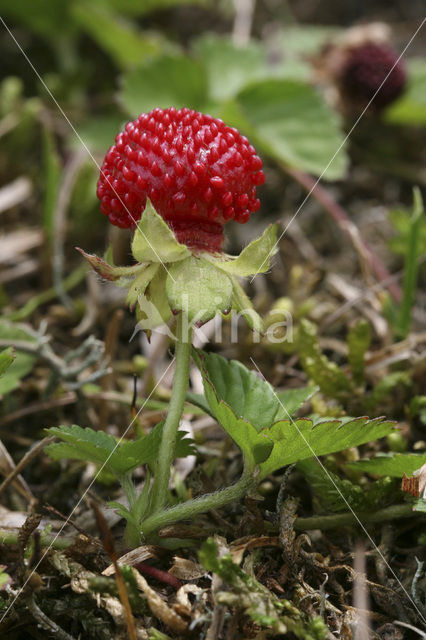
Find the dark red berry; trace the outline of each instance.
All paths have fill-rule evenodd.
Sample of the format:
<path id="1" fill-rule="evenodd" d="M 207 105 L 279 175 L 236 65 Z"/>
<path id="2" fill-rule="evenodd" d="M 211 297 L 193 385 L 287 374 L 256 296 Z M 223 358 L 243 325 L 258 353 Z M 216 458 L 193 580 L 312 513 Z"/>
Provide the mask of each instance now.
<path id="1" fill-rule="evenodd" d="M 260 203 L 256 196 L 256 187 L 263 184 L 265 177 L 261 168 L 263 163 L 247 139 L 235 129 L 227 126 L 219 119 L 185 108 L 178 110 L 172 107 L 164 110 L 158 108 L 127 124 L 124 131 L 117 135 L 115 144 L 107 152 L 101 171 L 97 191 L 102 213 L 108 216 L 111 223 L 124 228 L 134 228 L 141 217 L 148 197 L 180 241 L 195 250 L 219 251 L 223 243 L 223 225 L 231 220 L 243 223 L 248 221 L 250 214 L 258 210 Z"/>
<path id="2" fill-rule="evenodd" d="M 342 90 L 347 97 L 366 106 L 371 99 L 374 106 L 380 110 L 399 97 L 405 88 L 406 76 L 404 67 L 394 50 L 384 44 L 366 43 L 352 49 L 348 52 L 346 61 L 342 69 L 340 79 Z"/>

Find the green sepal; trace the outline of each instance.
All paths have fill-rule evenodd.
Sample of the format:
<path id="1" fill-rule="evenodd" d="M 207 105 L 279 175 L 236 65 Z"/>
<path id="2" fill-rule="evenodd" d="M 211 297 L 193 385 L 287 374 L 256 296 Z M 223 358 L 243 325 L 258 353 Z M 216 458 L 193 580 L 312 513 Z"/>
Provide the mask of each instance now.
<path id="1" fill-rule="evenodd" d="M 138 327 L 143 330 L 149 331 L 168 322 L 172 315 L 166 293 L 166 282 L 168 275 L 164 267 L 158 265 L 158 269 L 145 291 L 145 294 L 138 295 L 138 305 L 136 309 L 136 313 L 138 321 Z"/>
<path id="2" fill-rule="evenodd" d="M 209 259 L 215 263 L 219 268 L 235 276 L 245 277 L 267 272 L 270 267 L 270 260 L 277 251 L 277 242 L 276 240 L 278 225 L 274 224 L 268 226 L 260 237 L 257 238 L 247 245 L 237 257 L 228 256 L 224 255 L 221 260 L 211 254 Z"/>
<path id="3" fill-rule="evenodd" d="M 96 273 L 106 280 L 115 282 L 117 285 L 119 280 L 130 278 L 138 274 L 138 273 L 145 265 L 137 264 L 130 266 L 116 266 L 101 258 L 93 254 L 89 254 L 80 248 L 77 247 L 77 249 L 89 263 Z"/>
<path id="4" fill-rule="evenodd" d="M 160 267 L 160 263 L 152 263 L 144 268 L 134 279 L 129 288 L 126 299 L 127 304 L 132 308 L 138 301 L 139 296 L 144 295 L 148 286 L 155 276 Z"/>
<path id="5" fill-rule="evenodd" d="M 235 276 L 232 276 L 233 296 L 233 309 L 243 317 L 251 329 L 256 333 L 263 335 L 264 331 L 264 327 L 263 320 L 255 310 L 251 301 Z"/>
<path id="6" fill-rule="evenodd" d="M 200 326 L 215 316 L 218 311 L 229 312 L 231 308 L 233 287 L 230 277 L 218 268 L 211 262 L 200 256 L 191 255 L 186 260 L 171 264 L 166 283 L 166 291 L 169 304 L 173 311 L 184 311 L 187 315 L 190 323 L 194 322 Z"/>
<path id="7" fill-rule="evenodd" d="M 161 216 L 157 213 L 149 200 L 147 200 L 146 206 L 140 221 L 135 231 L 132 246 L 132 253 L 135 259 L 139 262 L 169 263 L 182 260 L 192 254 L 185 245 L 178 242 L 173 232 Z"/>

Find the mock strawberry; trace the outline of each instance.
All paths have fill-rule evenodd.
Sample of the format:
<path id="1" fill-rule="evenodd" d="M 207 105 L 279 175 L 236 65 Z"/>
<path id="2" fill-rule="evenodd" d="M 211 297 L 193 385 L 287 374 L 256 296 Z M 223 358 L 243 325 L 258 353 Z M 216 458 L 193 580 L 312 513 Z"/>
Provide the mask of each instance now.
<path id="1" fill-rule="evenodd" d="M 256 187 L 265 181 L 261 160 L 247 139 L 234 128 L 228 127 L 219 119 L 185 108 L 178 110 L 173 107 L 164 110 L 157 108 L 147 114 L 142 114 L 134 121 L 127 124 L 124 131 L 117 135 L 115 143 L 106 154 L 96 192 L 101 202 L 101 210 L 113 224 L 123 228 L 134 228 L 141 217 L 149 196 L 155 208 L 174 232 L 178 241 L 197 251 L 203 250 L 214 252 L 221 250 L 223 242 L 223 225 L 232 220 L 242 224 L 249 220 L 250 214 L 258 210 L 260 203 L 256 196 Z"/>
<path id="2" fill-rule="evenodd" d="M 348 50 L 346 60 L 340 73 L 340 81 L 341 89 L 347 97 L 364 106 L 371 100 L 376 108 L 381 109 L 394 101 L 404 91 L 406 80 L 405 69 L 394 50 L 385 44 L 367 42 L 355 48 Z"/>

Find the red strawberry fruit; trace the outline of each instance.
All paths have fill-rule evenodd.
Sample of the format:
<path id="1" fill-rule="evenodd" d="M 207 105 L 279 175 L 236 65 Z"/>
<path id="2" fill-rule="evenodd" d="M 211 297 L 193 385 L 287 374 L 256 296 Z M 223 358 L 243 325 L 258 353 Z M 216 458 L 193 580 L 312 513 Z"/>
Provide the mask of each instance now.
<path id="1" fill-rule="evenodd" d="M 177 110 L 173 107 L 166 109 L 157 108 L 147 114 L 142 114 L 134 121 L 127 124 L 124 131 L 117 135 L 115 145 L 110 148 L 103 163 L 97 189 L 102 211 L 114 225 L 125 228 L 135 228 L 144 210 L 148 196 L 156 209 L 174 232 L 178 241 L 197 251 L 220 252 L 224 240 L 223 225 L 232 220 L 241 223 L 247 222 L 251 214 L 259 209 L 260 203 L 256 196 L 256 187 L 265 181 L 261 160 L 247 139 L 234 128 L 228 127 L 219 119 L 185 108 Z"/>

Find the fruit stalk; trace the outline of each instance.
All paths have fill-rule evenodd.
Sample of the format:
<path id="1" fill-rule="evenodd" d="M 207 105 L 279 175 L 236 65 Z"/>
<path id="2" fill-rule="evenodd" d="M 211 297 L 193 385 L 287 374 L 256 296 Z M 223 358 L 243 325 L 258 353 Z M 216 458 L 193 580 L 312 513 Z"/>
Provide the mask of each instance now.
<path id="1" fill-rule="evenodd" d="M 154 514 L 163 509 L 166 503 L 171 469 L 175 449 L 177 434 L 186 396 L 188 386 L 192 335 L 192 327 L 188 325 L 188 320 L 185 313 L 181 312 L 177 318 L 175 359 L 176 363 L 172 394 L 167 417 L 165 422 L 160 446 L 156 471 L 152 488 L 150 512 Z"/>

